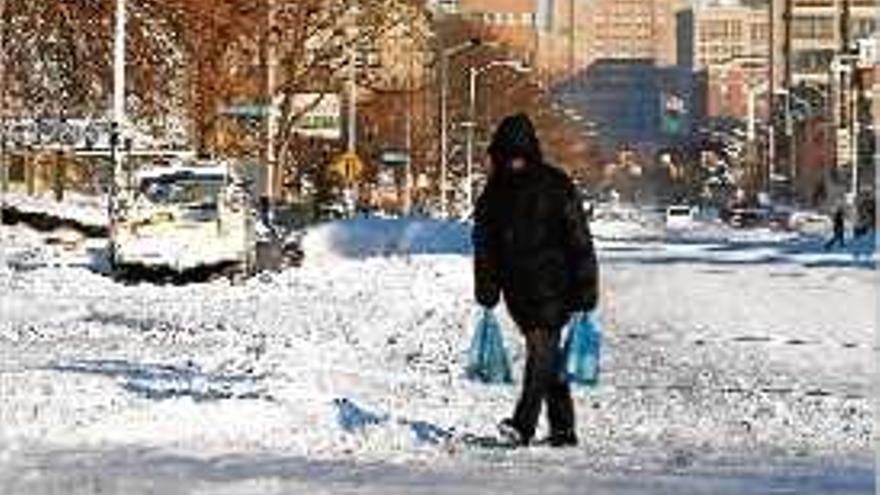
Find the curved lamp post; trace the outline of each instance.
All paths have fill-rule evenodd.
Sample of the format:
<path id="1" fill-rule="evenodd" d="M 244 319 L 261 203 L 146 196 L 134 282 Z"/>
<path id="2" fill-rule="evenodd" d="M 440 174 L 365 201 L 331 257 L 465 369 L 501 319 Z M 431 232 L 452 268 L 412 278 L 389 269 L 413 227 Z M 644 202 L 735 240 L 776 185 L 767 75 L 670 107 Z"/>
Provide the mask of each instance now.
<path id="1" fill-rule="evenodd" d="M 472 208 L 473 204 L 473 164 L 474 144 L 476 121 L 476 103 L 477 81 L 479 76 L 490 69 L 496 67 L 507 67 L 519 73 L 527 73 L 532 70 L 522 60 L 493 60 L 481 66 L 469 68 L 469 117 L 467 139 L 467 202 L 468 208 Z"/>
<path id="2" fill-rule="evenodd" d="M 494 48 L 498 46 L 498 42 L 490 41 L 486 42 L 479 38 L 472 38 L 457 45 L 442 49 L 440 55 L 440 81 L 441 85 L 440 96 L 440 134 L 440 182 L 441 216 L 445 219 L 448 215 L 448 154 L 448 71 L 450 58 L 472 48 L 481 47 Z"/>

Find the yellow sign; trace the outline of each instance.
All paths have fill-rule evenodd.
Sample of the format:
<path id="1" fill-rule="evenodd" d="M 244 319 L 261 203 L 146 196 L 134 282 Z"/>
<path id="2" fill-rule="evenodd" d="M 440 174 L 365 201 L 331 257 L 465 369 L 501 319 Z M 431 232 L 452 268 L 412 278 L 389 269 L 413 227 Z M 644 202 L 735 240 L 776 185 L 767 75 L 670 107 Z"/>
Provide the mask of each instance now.
<path id="1" fill-rule="evenodd" d="M 331 170 L 338 174 L 347 182 L 353 182 L 359 177 L 363 170 L 364 165 L 356 153 L 350 152 L 346 152 L 336 159 L 331 166 Z"/>

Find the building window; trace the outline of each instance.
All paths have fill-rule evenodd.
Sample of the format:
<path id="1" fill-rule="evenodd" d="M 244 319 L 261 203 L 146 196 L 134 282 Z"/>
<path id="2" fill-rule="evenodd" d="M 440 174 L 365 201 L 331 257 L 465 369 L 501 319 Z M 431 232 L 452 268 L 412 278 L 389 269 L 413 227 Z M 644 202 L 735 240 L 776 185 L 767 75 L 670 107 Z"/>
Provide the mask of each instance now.
<path id="1" fill-rule="evenodd" d="M 835 5 L 835 0 L 794 0 L 794 7 L 820 7 L 833 8 Z"/>
<path id="2" fill-rule="evenodd" d="M 855 27 L 853 30 L 853 34 L 857 39 L 862 38 L 870 37 L 875 33 L 877 25 L 876 20 L 871 18 L 861 19 L 857 19 L 855 22 Z"/>
<path id="3" fill-rule="evenodd" d="M 797 72 L 807 73 L 826 74 L 831 64 L 832 59 L 834 55 L 834 50 L 806 50 L 795 53 L 794 67 Z"/>
<path id="4" fill-rule="evenodd" d="M 799 16 L 794 19 L 792 27 L 792 34 L 793 38 L 803 40 L 833 40 L 835 36 L 835 25 L 833 17 L 825 16 Z"/>
<path id="5" fill-rule="evenodd" d="M 763 42 L 767 41 L 768 37 L 768 26 L 765 24 L 754 24 L 750 26 L 751 36 L 751 41 L 756 43 Z"/>

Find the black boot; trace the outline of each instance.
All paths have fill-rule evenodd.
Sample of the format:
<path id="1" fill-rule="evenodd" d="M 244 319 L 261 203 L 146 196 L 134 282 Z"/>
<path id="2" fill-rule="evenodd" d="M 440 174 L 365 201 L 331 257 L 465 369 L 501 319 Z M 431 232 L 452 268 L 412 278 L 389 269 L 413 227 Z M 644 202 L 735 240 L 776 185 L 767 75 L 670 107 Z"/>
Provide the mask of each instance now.
<path id="1" fill-rule="evenodd" d="M 578 440 L 574 430 L 566 430 L 560 431 L 552 432 L 546 442 L 552 447 L 574 447 L 578 445 Z"/>
<path id="2" fill-rule="evenodd" d="M 499 433 L 506 443 L 513 447 L 528 446 L 529 442 L 529 438 L 524 433 L 521 428 L 516 425 L 513 420 L 508 418 L 501 421 L 498 426 Z"/>

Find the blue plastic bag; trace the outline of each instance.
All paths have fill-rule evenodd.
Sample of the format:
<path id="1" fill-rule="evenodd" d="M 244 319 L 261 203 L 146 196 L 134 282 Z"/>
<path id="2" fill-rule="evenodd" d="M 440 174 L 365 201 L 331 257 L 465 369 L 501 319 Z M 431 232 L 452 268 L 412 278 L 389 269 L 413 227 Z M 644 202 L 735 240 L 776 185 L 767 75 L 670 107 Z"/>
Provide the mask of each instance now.
<path id="1" fill-rule="evenodd" d="M 564 367 L 563 372 L 567 382 L 581 385 L 594 386 L 598 383 L 601 339 L 601 330 L 594 311 L 593 313 L 576 313 L 568 324 L 566 339 L 563 347 L 564 357 Z"/>
<path id="2" fill-rule="evenodd" d="M 511 367 L 503 341 L 501 329 L 492 311 L 488 309 L 484 309 L 478 321 L 469 351 L 469 359 L 466 371 L 467 378 L 487 383 L 512 383 Z"/>

